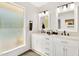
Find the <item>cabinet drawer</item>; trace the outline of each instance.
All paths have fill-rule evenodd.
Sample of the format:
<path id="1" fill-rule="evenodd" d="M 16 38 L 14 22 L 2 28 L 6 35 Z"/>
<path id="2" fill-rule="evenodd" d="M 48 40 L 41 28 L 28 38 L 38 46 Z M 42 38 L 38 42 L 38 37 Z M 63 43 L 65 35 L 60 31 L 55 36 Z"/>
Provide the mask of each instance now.
<path id="1" fill-rule="evenodd" d="M 70 40 L 66 39 L 68 40 L 64 39 L 60 39 L 59 42 L 64 45 L 73 46 L 74 46 L 78 47 L 79 45 L 79 43 L 76 41 Z"/>

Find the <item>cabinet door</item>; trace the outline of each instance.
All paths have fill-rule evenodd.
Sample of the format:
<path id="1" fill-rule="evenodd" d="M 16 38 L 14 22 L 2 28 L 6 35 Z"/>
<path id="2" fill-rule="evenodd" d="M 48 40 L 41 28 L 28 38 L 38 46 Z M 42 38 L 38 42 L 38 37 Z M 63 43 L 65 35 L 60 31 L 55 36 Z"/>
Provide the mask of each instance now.
<path id="1" fill-rule="evenodd" d="M 78 56 L 78 41 L 69 40 L 65 40 L 67 41 L 66 47 L 65 45 L 67 53 L 65 54 L 68 56 Z"/>
<path id="2" fill-rule="evenodd" d="M 56 54 L 55 52 L 56 56 L 63 56 L 64 54 L 64 50 L 63 52 L 64 46 L 61 42 L 61 39 L 59 38 L 57 38 L 53 41 L 55 41 L 55 48 Z"/>
<path id="3" fill-rule="evenodd" d="M 52 37 L 54 38 L 51 37 L 51 45 L 52 53 L 51 51 L 52 56 L 55 56 L 56 54 L 56 43 L 55 45 L 56 41 L 55 42 L 56 38 Z"/>
<path id="4" fill-rule="evenodd" d="M 41 35 L 39 35 L 38 39 L 36 43 L 38 44 L 36 44 L 37 46 L 37 50 L 42 53 L 43 53 L 43 45 L 44 39 L 43 41 L 44 37 Z"/>
<path id="5" fill-rule="evenodd" d="M 51 39 L 48 35 L 48 37 L 45 37 L 44 40 L 43 45 L 44 43 L 43 48 L 43 52 L 47 55 L 51 56 Z"/>
<path id="6" fill-rule="evenodd" d="M 62 45 L 61 45 L 56 45 L 56 56 L 63 56 L 64 55 L 63 52 L 64 54 L 63 47 Z"/>
<path id="7" fill-rule="evenodd" d="M 66 50 L 67 48 L 67 56 L 78 56 L 78 51 L 79 53 L 78 48 L 78 47 L 67 46 Z"/>

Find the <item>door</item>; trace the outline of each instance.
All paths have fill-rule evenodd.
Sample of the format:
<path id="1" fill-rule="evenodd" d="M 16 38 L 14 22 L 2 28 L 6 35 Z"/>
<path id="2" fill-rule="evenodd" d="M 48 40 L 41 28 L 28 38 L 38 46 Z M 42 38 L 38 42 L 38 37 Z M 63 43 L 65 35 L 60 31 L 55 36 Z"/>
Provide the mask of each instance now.
<path id="1" fill-rule="evenodd" d="M 56 37 L 51 38 L 53 37 L 51 37 L 50 43 L 51 41 L 51 45 L 52 53 L 51 51 L 52 56 L 56 56 L 56 40 L 55 42 L 56 38 Z"/>
<path id="2" fill-rule="evenodd" d="M 67 40 L 66 48 L 67 54 L 65 55 L 70 56 L 78 56 L 78 51 L 79 53 L 78 48 L 79 50 L 78 46 L 79 48 L 78 44 L 79 46 L 78 41 L 74 40 Z"/>
<path id="3" fill-rule="evenodd" d="M 61 39 L 63 38 L 55 37 L 55 41 L 54 39 L 55 43 L 55 55 L 58 56 L 63 56 L 64 54 L 64 50 L 63 52 L 64 46 L 64 42 L 63 44 Z"/>
<path id="4" fill-rule="evenodd" d="M 70 56 L 78 56 L 79 50 L 78 52 L 78 47 L 71 46 L 67 46 L 67 54 L 65 55 Z"/>
<path id="5" fill-rule="evenodd" d="M 64 55 L 63 52 L 64 54 L 63 49 L 64 47 L 62 45 L 58 44 L 56 46 L 56 56 L 63 56 Z"/>

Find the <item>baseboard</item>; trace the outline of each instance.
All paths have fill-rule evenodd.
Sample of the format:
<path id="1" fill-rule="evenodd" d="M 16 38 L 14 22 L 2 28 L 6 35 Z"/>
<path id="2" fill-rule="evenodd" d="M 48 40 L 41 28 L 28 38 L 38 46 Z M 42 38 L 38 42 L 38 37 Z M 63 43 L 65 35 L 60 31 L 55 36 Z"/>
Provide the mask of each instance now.
<path id="1" fill-rule="evenodd" d="M 43 54 L 40 52 L 34 49 L 30 49 L 41 56 L 45 56 L 47 55 Z"/>

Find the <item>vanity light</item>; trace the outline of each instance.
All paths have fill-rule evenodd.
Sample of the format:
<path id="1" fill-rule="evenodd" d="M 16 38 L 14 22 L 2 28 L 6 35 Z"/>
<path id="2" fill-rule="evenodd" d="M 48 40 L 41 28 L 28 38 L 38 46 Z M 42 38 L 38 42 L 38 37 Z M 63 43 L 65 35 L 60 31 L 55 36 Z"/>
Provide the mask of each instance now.
<path id="1" fill-rule="evenodd" d="M 46 14 L 46 11 L 43 11 L 44 14 Z"/>
<path id="2" fill-rule="evenodd" d="M 62 6 L 63 7 L 59 7 L 59 10 L 61 13 L 64 7 Z"/>
<path id="3" fill-rule="evenodd" d="M 39 13 L 39 17 L 43 16 L 41 15 L 43 14 Z"/>
<path id="4" fill-rule="evenodd" d="M 66 5 L 64 6 L 63 7 L 63 11 L 66 11 L 67 9 Z"/>
<path id="5" fill-rule="evenodd" d="M 60 10 L 61 9 L 57 8 L 57 12 L 60 12 Z"/>
<path id="6" fill-rule="evenodd" d="M 44 11 L 42 12 L 44 16 L 48 15 L 48 11 Z"/>
<path id="7" fill-rule="evenodd" d="M 69 3 L 59 6 L 57 6 L 57 11 L 59 12 L 66 11 L 70 9 L 74 9 L 74 3 L 72 2 L 70 3 Z"/>
<path id="8" fill-rule="evenodd" d="M 42 11 L 44 12 L 40 12 L 39 15 L 41 17 L 42 17 L 48 14 L 48 11 Z"/>
<path id="9" fill-rule="evenodd" d="M 44 15 L 43 11 L 41 14 L 43 15 L 40 16 L 44 16 Z"/>
<path id="10" fill-rule="evenodd" d="M 48 15 L 48 11 L 47 10 L 45 15 Z"/>
<path id="11" fill-rule="evenodd" d="M 66 4 L 66 8 L 68 8 L 68 4 Z"/>
<path id="12" fill-rule="evenodd" d="M 69 6 L 67 5 L 69 4 L 67 4 L 63 5 L 63 8 L 64 6 L 63 11 L 67 11 Z"/>
<path id="13" fill-rule="evenodd" d="M 74 9 L 75 5 L 73 3 L 71 4 L 70 5 L 70 9 Z"/>
<path id="14" fill-rule="evenodd" d="M 45 14 L 42 12 L 40 14 L 39 12 L 39 17 L 41 17 Z"/>

